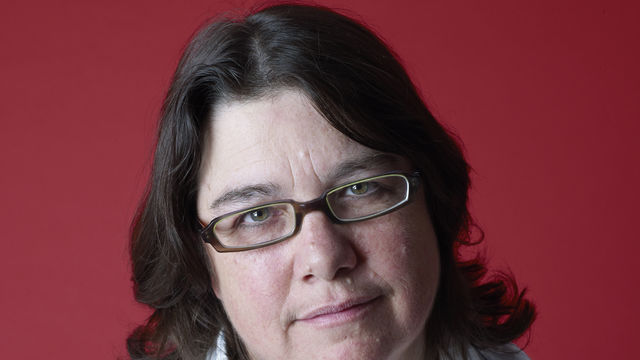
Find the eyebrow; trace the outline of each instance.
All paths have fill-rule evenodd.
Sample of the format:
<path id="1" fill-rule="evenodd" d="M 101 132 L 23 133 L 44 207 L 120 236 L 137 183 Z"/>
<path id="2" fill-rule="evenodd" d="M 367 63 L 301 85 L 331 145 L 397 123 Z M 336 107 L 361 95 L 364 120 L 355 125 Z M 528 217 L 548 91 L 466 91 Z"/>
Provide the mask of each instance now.
<path id="1" fill-rule="evenodd" d="M 246 202 L 252 199 L 273 195 L 275 193 L 279 191 L 279 186 L 272 183 L 266 183 L 262 184 L 255 184 L 233 189 L 225 193 L 212 202 L 209 208 L 214 209 L 224 204 L 239 201 Z"/>
<path id="2" fill-rule="evenodd" d="M 397 166 L 399 160 L 398 156 L 386 153 L 376 151 L 372 151 L 352 157 L 342 162 L 329 173 L 328 180 L 333 182 L 337 182 L 350 176 L 357 172 L 379 168 L 388 168 L 390 171 L 393 166 Z M 265 183 L 261 184 L 254 184 L 237 188 L 226 192 L 211 203 L 209 209 L 213 210 L 225 204 L 235 202 L 246 202 L 258 198 L 270 197 L 279 192 L 280 188 L 278 185 L 271 183 Z"/>
<path id="3" fill-rule="evenodd" d="M 373 151 L 350 158 L 339 164 L 334 170 L 330 172 L 328 179 L 335 181 L 346 178 L 353 175 L 353 174 L 361 171 L 385 168 L 388 170 L 398 170 L 393 167 L 399 166 L 399 160 L 398 156 L 387 153 Z"/>

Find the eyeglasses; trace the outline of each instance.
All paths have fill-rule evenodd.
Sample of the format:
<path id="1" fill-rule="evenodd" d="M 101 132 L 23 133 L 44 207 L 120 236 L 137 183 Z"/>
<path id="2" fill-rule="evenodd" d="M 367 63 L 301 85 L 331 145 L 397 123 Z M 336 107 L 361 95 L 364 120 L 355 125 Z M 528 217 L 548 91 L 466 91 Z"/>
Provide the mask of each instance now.
<path id="1" fill-rule="evenodd" d="M 235 252 L 255 249 L 275 244 L 295 235 L 299 230 L 305 215 L 310 212 L 318 210 L 324 212 L 332 222 L 339 224 L 349 223 L 367 220 L 389 213 L 408 203 L 412 194 L 416 191 L 419 184 L 419 173 L 407 174 L 399 172 L 392 172 L 347 183 L 327 190 L 319 198 L 302 203 L 291 200 L 283 200 L 263 204 L 223 215 L 212 220 L 201 232 L 202 239 L 213 246 L 219 252 Z"/>

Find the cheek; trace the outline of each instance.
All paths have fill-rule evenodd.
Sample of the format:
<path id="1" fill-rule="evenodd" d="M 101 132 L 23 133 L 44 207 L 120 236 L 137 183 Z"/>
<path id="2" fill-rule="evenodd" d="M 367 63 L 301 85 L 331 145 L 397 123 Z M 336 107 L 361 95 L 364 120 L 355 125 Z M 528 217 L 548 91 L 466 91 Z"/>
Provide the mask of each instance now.
<path id="1" fill-rule="evenodd" d="M 353 236 L 358 244 L 363 257 L 368 263 L 388 272 L 393 272 L 399 275 L 408 276 L 416 273 L 419 277 L 429 273 L 439 273 L 439 256 L 436 238 L 428 217 L 426 215 L 417 220 L 404 217 L 398 212 L 376 219 L 371 222 L 364 222 L 354 229 Z"/>
<path id="2" fill-rule="evenodd" d="M 216 284 L 212 284 L 216 294 L 221 300 L 229 318 L 234 325 L 241 337 L 253 337 L 253 334 L 263 334 L 267 331 L 273 331 L 268 328 L 277 324 L 286 294 L 286 275 L 284 271 L 278 271 L 284 268 L 283 264 L 273 261 L 274 257 L 261 256 L 260 250 L 253 252 L 231 254 L 215 254 L 212 260 Z"/>
<path id="3" fill-rule="evenodd" d="M 408 272 L 408 276 L 414 287 L 417 285 L 418 289 L 413 289 L 416 294 L 420 294 L 427 299 L 434 298 L 439 279 L 440 271 L 439 250 L 438 252 L 437 240 L 429 219 L 425 211 L 425 216 L 418 220 L 405 219 L 397 234 L 398 247 L 395 251 L 395 257 L 401 259 L 404 270 Z"/>
<path id="4" fill-rule="evenodd" d="M 393 213 L 375 220 L 372 224 L 364 224 L 355 235 L 361 247 L 364 260 L 373 277 L 380 279 L 392 289 L 392 297 L 397 320 L 404 323 L 410 328 L 419 327 L 428 316 L 437 290 L 440 271 L 439 256 L 436 238 L 428 217 L 425 210 L 424 216 L 413 218 L 402 217 L 402 212 Z"/>

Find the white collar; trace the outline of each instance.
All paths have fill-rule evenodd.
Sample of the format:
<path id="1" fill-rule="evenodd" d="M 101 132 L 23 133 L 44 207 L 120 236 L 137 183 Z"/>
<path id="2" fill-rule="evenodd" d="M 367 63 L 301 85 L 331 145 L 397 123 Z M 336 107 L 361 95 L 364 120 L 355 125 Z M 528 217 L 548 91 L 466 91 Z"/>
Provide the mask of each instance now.
<path id="1" fill-rule="evenodd" d="M 528 356 L 513 343 L 509 343 L 493 349 L 481 350 L 471 347 L 468 350 L 468 360 L 530 360 Z M 216 346 L 211 348 L 207 355 L 206 360 L 228 360 L 225 351 L 225 340 L 221 333 L 217 338 L 216 342 Z M 457 356 L 453 360 L 463 358 Z"/>

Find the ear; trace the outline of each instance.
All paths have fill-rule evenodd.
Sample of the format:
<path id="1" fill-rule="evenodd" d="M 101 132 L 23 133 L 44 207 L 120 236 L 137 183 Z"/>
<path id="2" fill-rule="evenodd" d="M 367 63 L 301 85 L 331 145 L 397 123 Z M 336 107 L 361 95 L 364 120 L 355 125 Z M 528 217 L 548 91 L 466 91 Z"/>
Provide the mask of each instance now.
<path id="1" fill-rule="evenodd" d="M 212 246 L 212 245 L 204 242 L 205 251 L 206 251 L 209 262 L 210 275 L 212 283 L 211 285 L 214 292 L 217 298 L 220 299 L 220 294 L 219 283 L 216 270 L 215 269 L 215 254 L 217 254 L 216 250 Z"/>

